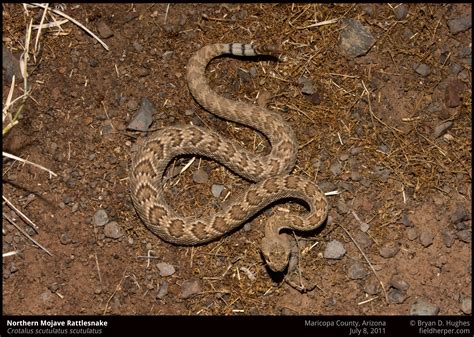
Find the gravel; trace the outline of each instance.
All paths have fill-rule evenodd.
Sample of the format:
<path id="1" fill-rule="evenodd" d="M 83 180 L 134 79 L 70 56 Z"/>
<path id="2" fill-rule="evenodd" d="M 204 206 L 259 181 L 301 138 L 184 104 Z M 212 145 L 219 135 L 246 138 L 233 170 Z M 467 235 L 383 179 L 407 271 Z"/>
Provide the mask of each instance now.
<path id="1" fill-rule="evenodd" d="M 412 241 L 418 238 L 418 234 L 415 228 L 408 228 L 406 232 L 407 234 L 408 239 L 411 241 Z"/>
<path id="2" fill-rule="evenodd" d="M 166 281 L 162 281 L 159 287 L 159 289 L 156 296 L 157 299 L 161 299 L 165 297 L 168 293 L 168 282 Z"/>
<path id="3" fill-rule="evenodd" d="M 209 179 L 209 175 L 208 174 L 204 169 L 200 168 L 193 172 L 193 181 L 197 183 L 203 184 L 207 183 Z"/>
<path id="4" fill-rule="evenodd" d="M 404 4 L 400 4 L 393 9 L 394 14 L 397 19 L 398 20 L 402 20 L 406 18 L 408 14 L 408 6 Z"/>
<path id="5" fill-rule="evenodd" d="M 461 241 L 466 243 L 470 243 L 472 240 L 472 234 L 471 230 L 461 230 L 456 233 L 457 238 Z"/>
<path id="6" fill-rule="evenodd" d="M 105 39 L 108 38 L 112 37 L 114 34 L 113 32 L 107 24 L 103 21 L 99 21 L 97 24 L 97 30 L 99 34 L 100 37 Z"/>
<path id="7" fill-rule="evenodd" d="M 379 281 L 375 278 L 370 278 L 366 283 L 364 287 L 364 291 L 368 294 L 371 295 L 375 295 L 381 292 L 381 286 Z"/>
<path id="8" fill-rule="evenodd" d="M 191 280 L 187 280 L 182 283 L 181 290 L 181 297 L 184 299 L 188 298 L 200 292 L 201 290 L 201 284 L 199 280 L 197 279 L 193 279 Z"/>
<path id="9" fill-rule="evenodd" d="M 464 17 L 460 17 L 452 19 L 447 22 L 451 33 L 454 34 L 465 31 L 471 28 L 472 24 L 472 16 L 466 16 Z"/>
<path id="10" fill-rule="evenodd" d="M 391 280 L 390 281 L 390 286 L 401 291 L 406 291 L 411 286 L 398 274 L 394 274 L 396 275 L 393 275 Z"/>
<path id="11" fill-rule="evenodd" d="M 439 312 L 440 308 L 437 306 L 433 304 L 428 300 L 424 298 L 418 298 L 415 302 L 411 307 L 410 311 L 410 315 L 421 316 L 428 316 L 437 315 Z"/>
<path id="12" fill-rule="evenodd" d="M 142 100 L 138 111 L 129 124 L 128 123 L 127 129 L 132 130 L 147 132 L 153 121 L 153 116 L 156 112 L 156 109 L 152 102 L 145 97 Z M 135 110 L 133 105 L 131 110 L 128 103 L 127 106 L 131 111 Z"/>
<path id="13" fill-rule="evenodd" d="M 368 271 L 364 264 L 363 264 L 359 262 L 354 262 L 348 269 L 347 274 L 350 279 L 356 280 L 365 278 L 368 274 Z"/>
<path id="14" fill-rule="evenodd" d="M 340 259 L 345 255 L 346 251 L 342 243 L 336 240 L 333 240 L 328 243 L 324 252 L 324 258 L 329 259 Z"/>
<path id="15" fill-rule="evenodd" d="M 215 198 L 219 198 L 221 195 L 224 189 L 224 185 L 214 184 L 211 187 L 211 191 L 213 195 Z"/>
<path id="16" fill-rule="evenodd" d="M 109 221 L 107 212 L 103 209 L 100 209 L 96 211 L 93 218 L 93 222 L 95 226 L 103 226 L 109 222 L 107 221 Z"/>
<path id="17" fill-rule="evenodd" d="M 362 25 L 359 21 L 352 19 L 345 19 L 341 22 L 343 23 L 343 27 L 340 33 L 341 38 L 340 41 L 340 46 L 342 51 L 349 56 L 354 58 L 355 57 L 365 55 L 374 44 L 375 44 L 376 40 L 373 36 L 370 31 L 367 27 Z"/>
<path id="18" fill-rule="evenodd" d="M 451 121 L 447 121 L 436 126 L 433 132 L 433 138 L 437 138 L 444 135 L 453 125 L 453 122 Z"/>
<path id="19" fill-rule="evenodd" d="M 446 228 L 447 229 L 442 230 L 441 233 L 442 240 L 444 244 L 447 248 L 450 248 L 453 244 L 455 239 L 453 234 L 450 230 Z"/>
<path id="20" fill-rule="evenodd" d="M 456 209 L 454 213 L 451 215 L 450 219 L 452 223 L 456 224 L 460 222 L 465 221 L 470 219 L 470 215 L 469 213 L 464 206 L 465 205 L 459 204 Z"/>
<path id="21" fill-rule="evenodd" d="M 460 305 L 460 308 L 463 313 L 467 315 L 471 315 L 472 313 L 472 299 L 469 295 L 469 297 L 462 297 Z"/>
<path id="22" fill-rule="evenodd" d="M 400 244 L 399 246 L 398 242 L 389 242 L 380 248 L 379 253 L 382 257 L 386 258 L 390 258 L 393 257 L 398 253 L 400 249 Z"/>
<path id="23" fill-rule="evenodd" d="M 431 72 L 431 71 L 430 67 L 426 64 L 422 63 L 418 64 L 415 64 L 413 67 L 413 68 L 415 71 L 415 72 L 424 77 L 428 76 Z"/>
<path id="24" fill-rule="evenodd" d="M 157 264 L 157 266 L 159 270 L 160 276 L 164 277 L 173 275 L 175 273 L 175 269 L 173 265 L 163 262 L 161 262 Z"/>
<path id="25" fill-rule="evenodd" d="M 118 239 L 123 236 L 123 233 L 118 223 L 114 221 L 107 223 L 104 228 L 104 233 L 105 237 L 113 239 Z"/>
<path id="26" fill-rule="evenodd" d="M 398 304 L 400 304 L 404 302 L 406 298 L 407 297 L 406 292 L 393 288 L 392 288 L 388 290 L 387 295 L 389 303 Z"/>
<path id="27" fill-rule="evenodd" d="M 425 248 L 429 246 L 433 243 L 434 238 L 434 234 L 432 232 L 424 230 L 420 234 L 420 238 L 419 236 L 420 242 Z"/>

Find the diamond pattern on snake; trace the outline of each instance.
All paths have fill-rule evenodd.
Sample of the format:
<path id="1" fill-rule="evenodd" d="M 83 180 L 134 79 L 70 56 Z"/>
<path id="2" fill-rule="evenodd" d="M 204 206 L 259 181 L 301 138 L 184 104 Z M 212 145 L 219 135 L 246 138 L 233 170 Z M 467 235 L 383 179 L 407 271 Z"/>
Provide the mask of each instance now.
<path id="1" fill-rule="evenodd" d="M 319 227 L 328 215 L 328 203 L 324 194 L 314 182 L 302 176 L 290 174 L 295 165 L 298 145 L 294 132 L 288 123 L 278 114 L 260 106 L 223 97 L 211 89 L 205 74 L 208 63 L 216 57 L 227 54 L 248 57 L 260 55 L 279 56 L 277 49 L 271 46 L 256 46 L 248 44 L 232 43 L 207 45 L 196 52 L 188 61 L 186 78 L 189 90 L 196 101 L 207 111 L 221 118 L 251 127 L 265 135 L 271 146 L 270 154 L 258 156 L 242 147 L 234 140 L 227 138 L 213 130 L 191 125 L 179 127 L 166 127 L 155 132 L 148 137 L 133 156 L 129 179 L 132 200 L 138 214 L 149 230 L 167 242 L 179 245 L 199 245 L 218 239 L 243 224 L 260 211 L 269 205 L 282 199 L 293 198 L 303 201 L 309 206 L 309 211 L 299 214 L 290 214 L 280 217 L 272 217 L 265 225 L 265 235 L 261 243 L 262 254 L 268 266 L 275 272 L 283 272 L 288 264 L 290 253 L 290 243 L 287 235 L 281 234 L 281 230 L 286 228 L 298 231 L 311 231 Z M 176 157 L 185 154 L 210 158 L 222 164 L 240 176 L 254 183 L 223 209 L 205 218 L 180 215 L 165 201 L 163 187 L 163 175 L 170 162 Z"/>

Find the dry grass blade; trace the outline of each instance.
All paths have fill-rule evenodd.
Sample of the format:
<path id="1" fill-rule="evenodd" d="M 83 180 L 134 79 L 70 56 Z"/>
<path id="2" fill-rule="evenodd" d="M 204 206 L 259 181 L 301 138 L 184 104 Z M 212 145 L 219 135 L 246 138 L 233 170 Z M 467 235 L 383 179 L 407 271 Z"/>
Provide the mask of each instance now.
<path id="1" fill-rule="evenodd" d="M 384 286 L 373 266 L 366 255 L 354 239 L 351 235 L 342 225 L 338 224 L 339 227 L 341 227 L 353 242 L 363 256 L 366 261 L 380 284 L 384 293 L 387 304 L 388 302 L 388 297 Z"/>
<path id="2" fill-rule="evenodd" d="M 39 38 L 41 33 L 42 27 L 43 29 L 43 24 L 47 11 L 49 7 L 49 4 L 46 4 L 46 7 L 43 12 L 38 30 L 36 37 L 34 49 L 34 54 L 36 55 L 38 52 L 38 48 Z"/>
<path id="3" fill-rule="evenodd" d="M 18 255 L 18 251 L 12 251 L 4 253 L 2 255 L 3 258 L 16 255 L 17 253 Z"/>
<path id="4" fill-rule="evenodd" d="M 300 30 L 304 29 L 317 27 L 325 25 L 337 23 L 339 19 L 332 19 L 328 20 L 319 22 L 303 27 L 297 27 L 296 29 Z"/>
<path id="5" fill-rule="evenodd" d="M 36 245 L 47 253 L 48 255 L 53 256 L 53 254 L 48 250 L 40 244 L 35 240 L 21 228 L 7 215 L 4 213 L 3 212 L 3 217 L 14 226 L 25 236 L 30 240 Z"/>
<path id="6" fill-rule="evenodd" d="M 50 175 L 57 176 L 57 174 L 50 170 L 40 165 L 21 158 L 6 152 L 2 152 L 2 155 L 5 157 L 16 160 L 32 165 L 48 172 Z"/>
<path id="7" fill-rule="evenodd" d="M 2 196 L 3 200 L 8 204 L 10 208 L 11 208 L 25 221 L 37 231 L 39 229 L 37 225 L 32 222 L 29 218 L 18 209 L 3 195 Z"/>
<path id="8" fill-rule="evenodd" d="M 49 10 L 69 20 L 74 23 L 85 31 L 89 34 L 95 39 L 108 51 L 109 51 L 109 49 L 108 45 L 104 42 L 96 35 L 86 27 L 83 25 L 78 21 L 66 14 L 59 10 L 50 8 L 46 5 L 41 4 L 37 3 L 33 3 L 29 5 L 44 8 L 45 10 Z"/>

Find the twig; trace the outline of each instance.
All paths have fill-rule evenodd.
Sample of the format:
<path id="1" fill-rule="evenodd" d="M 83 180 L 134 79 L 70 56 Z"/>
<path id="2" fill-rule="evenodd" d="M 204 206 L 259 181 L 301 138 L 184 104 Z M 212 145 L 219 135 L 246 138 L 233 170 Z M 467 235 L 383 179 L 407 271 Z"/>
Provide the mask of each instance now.
<path id="1" fill-rule="evenodd" d="M 47 253 L 48 255 L 53 256 L 53 254 L 35 240 L 22 229 L 7 215 L 4 213 L 3 212 L 3 217 L 19 230 L 19 231 L 29 239 L 36 245 Z"/>
<path id="2" fill-rule="evenodd" d="M 377 273 L 369 260 L 363 251 L 357 243 L 350 234 L 341 224 L 336 224 L 341 227 L 353 242 L 355 246 L 356 246 L 363 256 L 373 272 L 375 276 L 381 285 L 383 291 L 385 296 L 386 301 L 388 304 L 388 297 L 384 286 Z"/>

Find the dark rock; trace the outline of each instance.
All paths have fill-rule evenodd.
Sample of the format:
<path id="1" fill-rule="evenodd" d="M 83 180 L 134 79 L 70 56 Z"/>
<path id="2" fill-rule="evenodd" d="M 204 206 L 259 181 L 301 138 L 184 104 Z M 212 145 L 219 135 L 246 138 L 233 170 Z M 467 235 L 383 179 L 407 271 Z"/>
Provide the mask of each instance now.
<path id="1" fill-rule="evenodd" d="M 110 37 L 114 35 L 113 31 L 110 28 L 104 21 L 99 21 L 97 24 L 97 30 L 100 36 L 100 37 L 105 39 Z"/>
<path id="2" fill-rule="evenodd" d="M 408 14 L 408 6 L 405 4 L 398 4 L 393 10 L 394 13 L 397 20 L 401 20 L 406 18 Z"/>
<path id="3" fill-rule="evenodd" d="M 472 16 L 467 16 L 465 17 L 461 17 L 448 20 L 448 26 L 452 34 L 456 34 L 463 31 L 470 29 L 472 25 Z"/>
<path id="4" fill-rule="evenodd" d="M 419 316 L 430 316 L 437 315 L 439 312 L 440 308 L 437 306 L 433 304 L 428 300 L 423 298 L 418 298 L 412 306 L 410 310 L 410 315 Z"/>
<path id="5" fill-rule="evenodd" d="M 362 25 L 359 21 L 352 19 L 345 19 L 342 21 L 344 26 L 341 31 L 340 36 L 341 36 L 340 47 L 344 53 L 351 57 L 355 57 L 365 55 L 375 43 L 376 41 L 370 32 L 368 28 Z"/>
<path id="6" fill-rule="evenodd" d="M 368 274 L 367 268 L 362 263 L 358 262 L 354 262 L 348 269 L 347 274 L 350 279 L 356 280 L 365 278 Z"/>
<path id="7" fill-rule="evenodd" d="M 389 303 L 398 304 L 400 304 L 404 302 L 407 296 L 406 297 L 406 292 L 393 288 L 392 288 L 388 290 L 387 295 Z"/>
<path id="8" fill-rule="evenodd" d="M 127 129 L 139 131 L 148 131 L 153 121 L 153 114 L 156 113 L 156 109 L 152 102 L 145 97 L 142 100 L 138 111 L 130 123 L 128 124 Z"/>

